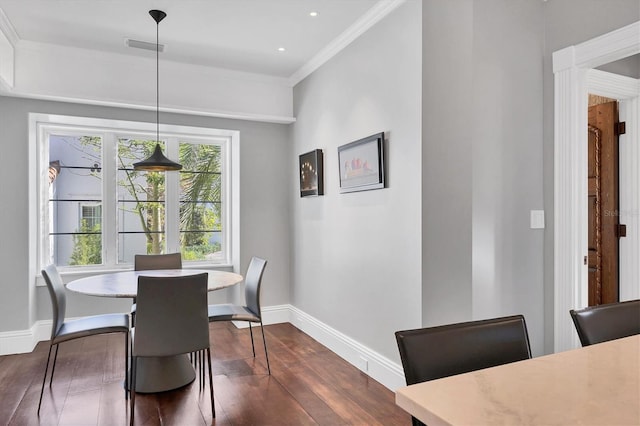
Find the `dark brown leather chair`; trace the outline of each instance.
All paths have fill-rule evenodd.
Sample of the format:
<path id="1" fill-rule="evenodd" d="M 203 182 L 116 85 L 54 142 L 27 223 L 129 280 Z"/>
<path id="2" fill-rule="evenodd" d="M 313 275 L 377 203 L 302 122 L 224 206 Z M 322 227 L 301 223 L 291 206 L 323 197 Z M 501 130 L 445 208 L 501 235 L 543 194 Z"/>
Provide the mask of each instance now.
<path id="1" fill-rule="evenodd" d="M 616 303 L 600 305 L 577 310 L 570 310 L 570 314 L 574 323 L 579 338 L 583 347 L 586 346 L 611 340 L 630 336 L 640 334 L 640 299 Z"/>
<path id="2" fill-rule="evenodd" d="M 532 358 L 525 320 L 522 315 L 505 317 L 395 332 L 407 385 L 409 385 Z M 417 419 L 412 417 L 414 425 L 424 425 Z"/>

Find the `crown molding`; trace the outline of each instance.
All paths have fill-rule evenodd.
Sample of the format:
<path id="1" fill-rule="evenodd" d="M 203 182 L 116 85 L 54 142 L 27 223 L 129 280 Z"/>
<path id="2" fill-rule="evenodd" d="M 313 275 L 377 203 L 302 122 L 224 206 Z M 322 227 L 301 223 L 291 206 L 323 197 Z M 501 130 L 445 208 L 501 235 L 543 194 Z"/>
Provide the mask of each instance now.
<path id="1" fill-rule="evenodd" d="M 15 29 L 3 10 L 0 7 L 0 30 L 7 38 L 11 44 L 15 47 L 20 40 L 20 39 Z"/>
<path id="2" fill-rule="evenodd" d="M 407 0 L 381 0 L 368 11 L 351 26 L 332 41 L 289 77 L 289 85 L 293 87 L 345 48 L 361 35 L 405 2 Z"/>

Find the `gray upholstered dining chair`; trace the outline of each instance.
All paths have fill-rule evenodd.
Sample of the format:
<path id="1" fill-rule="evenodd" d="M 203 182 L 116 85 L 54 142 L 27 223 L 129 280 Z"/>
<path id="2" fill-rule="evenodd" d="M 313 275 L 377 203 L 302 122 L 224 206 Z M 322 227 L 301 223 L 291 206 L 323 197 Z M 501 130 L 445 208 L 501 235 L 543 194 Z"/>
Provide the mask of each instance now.
<path id="1" fill-rule="evenodd" d="M 152 270 L 182 269 L 182 263 L 181 254 L 179 251 L 178 253 L 142 255 L 137 253 L 134 257 L 134 271 Z M 131 310 L 131 320 L 132 324 L 135 324 L 136 307 L 136 298 L 134 298 Z"/>
<path id="2" fill-rule="evenodd" d="M 162 254 L 152 255 L 142 255 L 138 254 L 134 256 L 134 268 L 136 271 L 147 270 L 177 269 L 182 269 L 182 264 L 181 253 L 176 253 Z"/>
<path id="3" fill-rule="evenodd" d="M 129 316 L 125 314 L 105 314 L 71 320 L 65 320 L 66 310 L 66 299 L 65 288 L 59 273 L 55 265 L 50 265 L 41 271 L 45 281 L 51 298 L 53 318 L 50 344 L 38 406 L 38 416 L 40 412 L 45 384 L 53 346 L 56 347 L 50 378 L 50 388 L 52 384 L 58 352 L 59 344 L 67 341 L 99 334 L 118 333 L 123 333 L 125 337 L 125 398 L 127 398 L 128 380 Z"/>
<path id="4" fill-rule="evenodd" d="M 431 327 L 395 332 L 407 385 L 409 385 L 532 358 L 525 320 L 522 315 L 505 317 Z M 414 425 L 423 425 L 418 419 L 412 418 Z"/>
<path id="5" fill-rule="evenodd" d="M 222 304 L 209 305 L 208 312 L 210 322 L 225 321 L 248 321 L 250 331 L 253 355 L 255 358 L 255 348 L 251 323 L 260 323 L 268 371 L 270 376 L 270 367 L 266 342 L 261 314 L 260 295 L 262 278 L 266 265 L 267 261 L 257 257 L 252 257 L 245 278 L 245 301 L 246 305 Z"/>
<path id="6" fill-rule="evenodd" d="M 215 419 L 215 413 L 210 348 L 207 298 L 208 274 L 204 274 L 173 277 L 157 277 L 139 276 L 138 280 L 136 325 L 132 333 L 132 354 L 131 389 L 135 389 L 137 362 L 139 357 L 159 357 L 180 355 L 205 350 L 208 360 L 208 370 L 211 398 L 212 415 Z M 130 403 L 130 424 L 134 423 L 135 407 L 135 391 L 133 391 Z"/>
<path id="7" fill-rule="evenodd" d="M 599 305 L 578 310 L 570 310 L 570 314 L 573 321 L 582 346 L 586 346 L 607 341 L 630 336 L 640 334 L 640 299 L 615 303 Z"/>

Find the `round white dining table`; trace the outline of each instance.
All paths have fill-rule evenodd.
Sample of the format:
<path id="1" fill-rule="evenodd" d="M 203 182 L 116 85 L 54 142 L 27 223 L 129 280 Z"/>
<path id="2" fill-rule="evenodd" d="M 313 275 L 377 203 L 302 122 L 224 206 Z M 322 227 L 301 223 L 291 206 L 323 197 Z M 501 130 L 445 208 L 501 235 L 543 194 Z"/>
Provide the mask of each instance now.
<path id="1" fill-rule="evenodd" d="M 138 276 L 169 277 L 195 275 L 203 273 L 208 273 L 208 291 L 213 291 L 229 287 L 239 283 L 243 280 L 242 276 L 236 273 L 221 271 L 194 269 L 169 269 L 165 270 L 156 270 L 126 271 L 103 274 L 77 279 L 66 284 L 66 288 L 71 291 L 88 295 L 105 297 L 128 298 L 135 298 L 137 293 Z"/>
<path id="2" fill-rule="evenodd" d="M 83 278 L 69 282 L 66 286 L 67 290 L 93 296 L 123 298 L 135 298 L 137 293 L 138 276 L 169 277 L 194 275 L 204 273 L 208 273 L 208 291 L 223 289 L 240 283 L 243 279 L 241 275 L 231 272 L 193 269 L 170 269 L 162 270 L 126 271 L 97 275 Z M 143 393 L 151 393 L 167 391 L 182 387 L 192 382 L 195 378 L 195 372 L 186 354 L 166 357 L 144 357 L 139 358 L 136 371 L 136 392 Z"/>

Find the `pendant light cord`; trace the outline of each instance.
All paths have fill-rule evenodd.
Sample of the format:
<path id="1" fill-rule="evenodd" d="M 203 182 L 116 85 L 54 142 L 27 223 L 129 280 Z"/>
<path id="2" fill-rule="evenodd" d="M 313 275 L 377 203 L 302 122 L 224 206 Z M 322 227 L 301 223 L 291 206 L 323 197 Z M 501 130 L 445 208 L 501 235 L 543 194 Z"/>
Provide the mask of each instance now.
<path id="1" fill-rule="evenodd" d="M 144 160 L 133 164 L 135 170 L 140 170 L 157 172 L 164 171 L 177 171 L 182 169 L 182 165 L 171 160 L 164 156 L 160 145 L 159 128 L 160 121 L 159 118 L 159 54 L 160 50 L 159 41 L 159 23 L 166 17 L 166 13 L 160 10 L 150 10 L 149 13 L 156 23 L 156 110 L 156 144 L 152 155 Z"/>
<path id="2" fill-rule="evenodd" d="M 156 116 L 157 130 L 156 141 L 158 145 L 159 143 L 159 86 L 159 20 L 157 23 L 156 52 Z"/>

